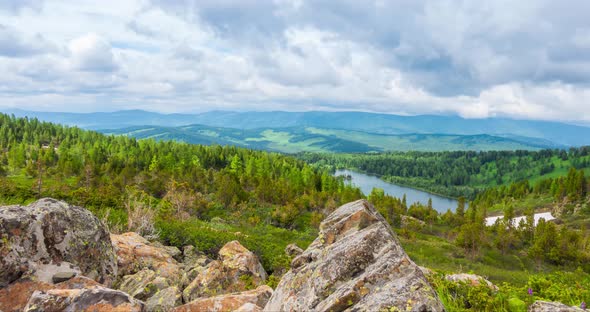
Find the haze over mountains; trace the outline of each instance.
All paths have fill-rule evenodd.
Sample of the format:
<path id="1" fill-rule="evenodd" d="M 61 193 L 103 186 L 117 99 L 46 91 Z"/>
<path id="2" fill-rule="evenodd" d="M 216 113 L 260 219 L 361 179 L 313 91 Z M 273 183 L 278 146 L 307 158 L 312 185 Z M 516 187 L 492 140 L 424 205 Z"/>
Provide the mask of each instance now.
<path id="1" fill-rule="evenodd" d="M 467 119 L 455 116 L 422 115 L 416 116 L 405 116 L 359 112 L 322 112 L 318 111 L 304 112 L 240 112 L 214 111 L 198 114 L 163 114 L 138 110 L 92 113 L 37 112 L 18 110 L 6 110 L 5 112 L 20 116 L 36 117 L 42 120 L 110 133 L 126 135 L 142 138 L 171 139 L 200 144 L 232 144 L 254 148 L 274 150 L 284 152 L 314 151 L 351 152 L 402 150 L 500 150 L 556 148 L 590 145 L 590 128 L 557 122 L 507 119 L 503 118 Z"/>

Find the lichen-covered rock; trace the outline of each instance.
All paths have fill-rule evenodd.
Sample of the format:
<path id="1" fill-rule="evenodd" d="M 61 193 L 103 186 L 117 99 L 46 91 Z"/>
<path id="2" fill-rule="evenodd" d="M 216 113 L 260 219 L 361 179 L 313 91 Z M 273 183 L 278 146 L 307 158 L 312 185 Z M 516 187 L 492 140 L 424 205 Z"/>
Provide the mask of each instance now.
<path id="1" fill-rule="evenodd" d="M 289 244 L 285 249 L 285 253 L 290 257 L 294 257 L 299 255 L 303 253 L 303 251 L 300 247 L 295 244 Z"/>
<path id="2" fill-rule="evenodd" d="M 473 274 L 459 273 L 461 274 L 454 274 L 445 276 L 445 277 L 448 281 L 465 283 L 472 286 L 479 286 L 483 284 L 487 286 L 491 289 L 497 291 L 498 287 L 486 279 L 481 276 Z"/>
<path id="3" fill-rule="evenodd" d="M 53 288 L 53 286 L 47 283 L 27 279 L 23 279 L 15 282 L 6 287 L 0 289 L 0 311 L 7 312 L 22 312 L 33 292 L 40 290 L 48 290 Z"/>
<path id="4" fill-rule="evenodd" d="M 109 311 L 126 312 L 140 312 L 144 310 L 144 303 L 135 299 L 123 292 L 99 286 L 81 289 L 55 289 L 44 291 L 35 291 L 29 300 L 24 310 L 28 312 L 61 311 L 86 311 L 105 312 Z"/>
<path id="5" fill-rule="evenodd" d="M 53 199 L 45 198 L 26 206 L 10 206 L 0 207 L 0 288 L 24 276 L 36 274 L 41 265 L 47 265 L 42 269 L 54 269 L 64 262 L 68 264 L 67 270 L 71 270 L 70 265 L 81 271 L 85 275 L 107 285 L 111 284 L 117 273 L 116 259 L 108 233 L 102 223 L 86 209 L 70 205 Z M 56 272 L 46 273 L 48 283 Z"/>
<path id="6" fill-rule="evenodd" d="M 63 282 L 53 285 L 41 281 L 25 278 L 12 283 L 8 286 L 0 289 L 0 311 L 9 312 L 19 312 L 23 311 L 32 294 L 36 291 L 47 291 L 53 289 L 79 289 L 95 287 L 100 285 L 94 280 L 81 276 L 77 276 Z"/>
<path id="7" fill-rule="evenodd" d="M 272 294 L 273 290 L 269 286 L 263 285 L 254 290 L 243 292 L 223 295 L 214 297 L 197 299 L 186 304 L 175 308 L 173 311 L 178 312 L 197 312 L 206 311 L 210 312 L 223 311 L 234 311 L 244 307 L 244 305 L 249 304 L 253 305 L 259 308 L 259 309 L 265 306 Z M 256 311 L 255 309 L 253 310 L 244 310 L 247 311 Z"/>
<path id="8" fill-rule="evenodd" d="M 404 251 L 395 235 L 383 217 L 367 201 L 361 200 L 344 205 L 336 210 L 321 223 L 319 236 L 304 253 L 293 260 L 291 270 L 283 277 L 263 311 L 379 311 L 383 310 L 420 311 L 444 311 L 443 305 L 417 265 L 412 262 Z"/>
<path id="9" fill-rule="evenodd" d="M 185 287 L 197 277 L 207 266 L 212 260 L 207 257 L 204 253 L 199 251 L 193 246 L 183 246 L 183 263 L 180 264 L 184 271 L 184 275 L 183 280 L 186 284 L 182 285 Z"/>
<path id="10" fill-rule="evenodd" d="M 531 305 L 529 306 L 528 311 L 531 312 L 576 312 L 580 311 L 581 312 L 586 310 L 576 307 L 568 306 L 564 304 L 558 302 L 536 301 Z"/>
<path id="11" fill-rule="evenodd" d="M 173 308 L 182 304 L 182 298 L 180 290 L 174 286 L 161 290 L 151 297 L 146 301 L 146 310 L 149 312 L 167 312 L 173 310 Z"/>
<path id="12" fill-rule="evenodd" d="M 137 299 L 145 300 L 152 296 L 157 292 L 162 289 L 169 287 L 169 286 L 165 279 L 161 277 L 158 277 L 154 271 L 148 269 L 144 269 L 133 275 L 128 275 L 124 277 L 118 289 L 132 296 Z"/>
<path id="13" fill-rule="evenodd" d="M 138 234 L 133 232 L 130 232 L 119 235 L 111 234 L 111 238 L 116 252 L 119 269 L 119 276 L 132 275 L 144 269 L 148 269 L 154 271 L 156 275 L 161 276 L 167 279 L 171 285 L 176 285 L 180 284 L 182 273 L 178 263 L 169 252 L 166 248 L 156 247 Z"/>
<path id="14" fill-rule="evenodd" d="M 262 285 L 266 279 L 267 275 L 264 269 L 255 255 L 244 247 L 237 241 L 233 241 L 226 244 L 219 252 L 220 260 L 212 261 L 205 269 L 201 271 L 193 281 L 184 289 L 183 294 L 184 301 L 187 302 L 203 297 L 208 297 L 247 290 Z"/>

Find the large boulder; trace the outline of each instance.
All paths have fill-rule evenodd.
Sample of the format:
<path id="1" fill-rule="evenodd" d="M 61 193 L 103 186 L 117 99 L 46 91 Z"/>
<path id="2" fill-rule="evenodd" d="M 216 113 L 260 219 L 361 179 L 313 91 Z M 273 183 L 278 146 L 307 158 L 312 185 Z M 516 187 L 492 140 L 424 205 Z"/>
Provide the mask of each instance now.
<path id="1" fill-rule="evenodd" d="M 198 299 L 184 305 L 175 308 L 173 311 L 178 312 L 197 312 L 206 311 L 210 312 L 223 311 L 232 311 L 240 309 L 243 311 L 255 311 L 260 309 L 266 305 L 273 292 L 269 286 L 263 285 L 254 290 L 244 292 L 222 295 L 214 297 Z"/>
<path id="2" fill-rule="evenodd" d="M 144 303 L 135 299 L 123 292 L 99 286 L 80 289 L 54 289 L 46 291 L 35 291 L 29 300 L 24 311 L 29 312 L 60 311 L 95 311 L 140 312 L 144 310 Z"/>
<path id="3" fill-rule="evenodd" d="M 267 278 L 267 274 L 256 256 L 244 247 L 237 241 L 233 241 L 226 244 L 219 252 L 220 260 L 216 260 L 209 263 L 183 291 L 183 299 L 187 302 L 203 297 L 208 297 L 247 290 L 262 285 Z"/>
<path id="4" fill-rule="evenodd" d="M 41 281 L 28 279 L 28 278 L 18 280 L 6 287 L 0 289 L 0 311 L 9 312 L 19 312 L 23 311 L 33 293 L 36 291 L 46 291 L 54 289 L 78 289 L 89 288 L 100 285 L 96 282 L 88 278 L 80 276 L 77 276 L 66 281 L 53 285 Z"/>
<path id="5" fill-rule="evenodd" d="M 111 239 L 115 248 L 119 270 L 119 276 L 133 275 L 144 269 L 148 269 L 153 271 L 159 276 L 166 278 L 171 285 L 175 285 L 180 284 L 182 273 L 178 263 L 171 254 L 170 250 L 149 242 L 138 234 L 133 232 L 117 235 L 111 233 Z"/>
<path id="6" fill-rule="evenodd" d="M 0 207 L 0 287 L 4 287 L 22 277 L 33 276 L 37 279 L 50 283 L 53 275 L 63 271 L 81 273 L 109 286 L 117 275 L 116 259 L 109 235 L 102 222 L 85 209 L 52 199 L 45 198 L 26 206 L 8 206 Z"/>
<path id="7" fill-rule="evenodd" d="M 304 253 L 293 260 L 291 270 L 283 277 L 265 308 L 264 311 L 410 311 L 445 311 L 442 303 L 418 266 L 407 256 L 394 233 L 383 217 L 364 199 L 341 206 L 321 223 L 319 236 Z"/>
<path id="8" fill-rule="evenodd" d="M 580 308 L 570 306 L 557 302 L 540 301 L 536 301 L 531 305 L 529 306 L 528 311 L 531 312 L 578 312 L 586 311 Z"/>

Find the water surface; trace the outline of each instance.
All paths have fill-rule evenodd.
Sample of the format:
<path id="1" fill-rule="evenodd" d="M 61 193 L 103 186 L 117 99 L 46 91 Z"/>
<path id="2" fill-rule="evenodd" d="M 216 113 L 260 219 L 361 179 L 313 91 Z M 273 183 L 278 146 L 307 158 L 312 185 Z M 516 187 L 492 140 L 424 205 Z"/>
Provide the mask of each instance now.
<path id="1" fill-rule="evenodd" d="M 346 176 L 350 175 L 351 177 L 350 183 L 360 188 L 365 195 L 369 195 L 373 188 L 380 188 L 384 190 L 385 194 L 400 198 L 402 198 L 405 193 L 407 200 L 408 207 L 412 203 L 419 202 L 425 205 L 428 203 L 429 198 L 432 198 L 433 208 L 442 213 L 446 212 L 449 208 L 453 212 L 457 206 L 457 201 L 454 199 L 441 196 L 430 193 L 409 187 L 402 186 L 387 182 L 375 176 L 349 170 L 337 170 L 334 175 L 338 176 L 342 175 Z"/>

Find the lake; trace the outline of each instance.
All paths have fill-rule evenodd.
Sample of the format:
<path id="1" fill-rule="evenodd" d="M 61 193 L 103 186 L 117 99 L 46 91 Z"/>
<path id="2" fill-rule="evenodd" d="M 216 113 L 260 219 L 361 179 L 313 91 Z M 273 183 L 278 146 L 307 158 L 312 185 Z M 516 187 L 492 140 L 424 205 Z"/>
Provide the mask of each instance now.
<path id="1" fill-rule="evenodd" d="M 405 193 L 408 206 L 415 202 L 419 202 L 425 205 L 428 203 L 429 198 L 432 198 L 433 208 L 442 213 L 446 212 L 449 209 L 454 212 L 457 206 L 457 201 L 454 199 L 445 197 L 408 187 L 398 185 L 384 181 L 378 177 L 350 170 L 336 170 L 335 176 L 345 175 L 346 176 L 350 175 L 352 179 L 348 182 L 360 188 L 365 195 L 369 195 L 373 188 L 379 188 L 384 190 L 385 194 L 400 198 L 402 198 Z"/>

